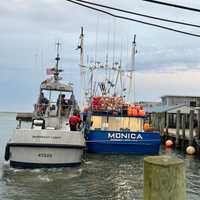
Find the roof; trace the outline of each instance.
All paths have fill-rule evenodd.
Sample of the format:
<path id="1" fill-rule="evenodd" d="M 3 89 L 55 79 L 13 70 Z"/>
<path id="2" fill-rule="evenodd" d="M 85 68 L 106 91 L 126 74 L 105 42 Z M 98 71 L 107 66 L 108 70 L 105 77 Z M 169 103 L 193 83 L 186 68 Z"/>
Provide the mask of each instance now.
<path id="1" fill-rule="evenodd" d="M 200 108 L 196 107 L 191 107 L 184 104 L 178 104 L 180 105 L 166 106 L 168 105 L 161 106 L 157 106 L 149 108 L 144 108 L 145 110 L 145 112 L 150 113 L 163 113 L 161 112 L 175 113 L 173 114 L 177 113 L 177 112 L 179 109 L 181 113 L 188 114 L 190 113 L 190 110 L 194 110 L 196 114 L 198 108 L 199 110 Z"/>
<path id="2" fill-rule="evenodd" d="M 43 90 L 54 90 L 58 91 L 71 92 L 73 91 L 73 89 L 71 85 L 67 84 L 60 83 L 59 81 L 56 81 L 52 79 L 48 79 L 44 81 L 41 84 L 40 88 Z"/>
<path id="3" fill-rule="evenodd" d="M 187 107 L 185 104 L 181 104 L 177 105 L 170 106 L 166 105 L 156 106 L 149 108 L 144 108 L 145 110 L 145 112 L 150 113 L 157 113 L 168 112 L 176 110 L 175 112 L 175 114 L 177 110 L 181 109 L 181 108 L 186 106 Z"/>
<path id="4" fill-rule="evenodd" d="M 188 96 L 184 95 L 186 96 L 182 95 L 163 95 L 165 96 L 161 96 L 161 98 L 171 97 L 182 98 L 200 98 L 200 96 Z"/>

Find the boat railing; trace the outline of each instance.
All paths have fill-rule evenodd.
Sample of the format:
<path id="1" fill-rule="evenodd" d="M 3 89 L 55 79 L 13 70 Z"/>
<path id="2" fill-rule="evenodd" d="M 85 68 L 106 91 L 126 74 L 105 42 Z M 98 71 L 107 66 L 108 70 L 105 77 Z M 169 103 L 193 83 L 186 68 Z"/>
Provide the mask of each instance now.
<path id="1" fill-rule="evenodd" d="M 124 117 L 137 118 L 141 118 L 145 119 L 147 117 L 145 116 L 134 115 L 136 116 L 130 116 L 127 114 L 127 110 L 117 110 L 119 111 L 113 110 L 106 110 L 102 111 L 96 110 L 92 110 L 91 114 L 95 116 L 108 116 L 113 117 L 111 116 L 116 117 Z"/>

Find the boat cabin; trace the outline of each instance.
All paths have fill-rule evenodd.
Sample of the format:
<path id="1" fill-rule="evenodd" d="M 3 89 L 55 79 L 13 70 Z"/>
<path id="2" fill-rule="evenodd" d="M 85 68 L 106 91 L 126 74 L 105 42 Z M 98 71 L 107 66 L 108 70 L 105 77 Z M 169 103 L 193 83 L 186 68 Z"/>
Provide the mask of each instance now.
<path id="1" fill-rule="evenodd" d="M 75 104 L 75 99 L 73 93 L 73 89 L 71 85 L 63 84 L 62 83 L 49 80 L 43 81 L 40 87 L 40 93 L 37 104 L 35 106 L 35 113 L 37 116 L 41 116 L 45 115 L 47 117 L 65 116 L 68 117 L 72 109 L 72 108 Z"/>
<path id="2" fill-rule="evenodd" d="M 78 108 L 73 92 L 73 87 L 69 84 L 64 84 L 54 80 L 53 77 L 42 82 L 40 86 L 40 92 L 39 97 L 37 102 L 34 106 L 34 111 L 31 117 L 32 119 L 32 128 L 37 129 L 53 129 L 51 130 L 59 129 L 65 125 L 66 127 L 66 122 L 68 117 Z M 21 116 L 17 118 L 19 122 L 17 126 L 17 128 L 22 128 L 22 121 L 28 121 L 23 119 Z"/>
<path id="3" fill-rule="evenodd" d="M 113 115 L 104 116 L 92 115 L 91 118 L 91 125 L 90 130 L 97 130 L 116 131 L 122 131 L 139 132 L 143 132 L 144 130 L 143 126 L 144 122 L 144 117 L 140 117 L 120 116 L 111 116 Z"/>

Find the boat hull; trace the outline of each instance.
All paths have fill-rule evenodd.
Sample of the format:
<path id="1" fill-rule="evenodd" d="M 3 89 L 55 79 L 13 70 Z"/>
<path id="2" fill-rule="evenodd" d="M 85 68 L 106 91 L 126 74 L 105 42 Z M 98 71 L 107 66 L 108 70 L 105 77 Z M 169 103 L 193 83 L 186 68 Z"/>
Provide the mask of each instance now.
<path id="1" fill-rule="evenodd" d="M 85 142 L 84 137 L 82 133 L 77 131 L 73 132 L 69 131 L 69 132 L 61 130 L 42 130 L 20 129 L 16 129 L 13 136 L 6 146 L 5 157 L 6 160 L 10 160 L 10 166 L 16 168 L 43 168 L 56 167 L 54 168 L 61 167 L 81 165 L 82 157 L 85 147 Z"/>
<path id="2" fill-rule="evenodd" d="M 80 165 L 81 163 L 82 156 L 83 152 L 83 148 L 75 147 L 74 148 L 65 146 L 59 147 L 58 146 L 54 147 L 51 145 L 45 145 L 44 147 L 35 145 L 28 144 L 24 145 L 18 144 L 19 145 L 13 144 L 15 145 L 11 144 L 10 149 L 10 166 L 16 168 L 52 168 L 74 166 Z"/>
<path id="3" fill-rule="evenodd" d="M 125 132 L 105 131 L 101 131 L 91 130 L 87 133 L 86 137 L 87 151 L 91 153 L 123 153 L 127 154 L 146 155 L 154 155 L 159 153 L 161 139 L 160 138 L 160 133 L 158 132 Z"/>

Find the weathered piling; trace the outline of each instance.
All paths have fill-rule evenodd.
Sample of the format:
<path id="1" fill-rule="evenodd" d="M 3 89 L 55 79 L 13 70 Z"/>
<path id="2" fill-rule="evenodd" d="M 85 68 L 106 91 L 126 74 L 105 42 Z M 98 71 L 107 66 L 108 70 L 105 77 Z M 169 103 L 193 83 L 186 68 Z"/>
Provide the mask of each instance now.
<path id="1" fill-rule="evenodd" d="M 198 107 L 197 112 L 197 137 L 199 141 L 200 139 L 200 107 Z"/>
<path id="2" fill-rule="evenodd" d="M 197 136 L 196 140 L 197 146 L 197 151 L 199 155 L 200 153 L 200 102 L 198 103 L 197 116 L 197 128 L 196 132 Z"/>
<path id="3" fill-rule="evenodd" d="M 169 122 L 169 115 L 167 111 L 166 113 L 166 134 L 168 134 Z"/>
<path id="4" fill-rule="evenodd" d="M 180 131 L 181 117 L 180 110 L 177 110 L 177 114 L 176 118 L 177 116 L 176 125 L 176 147 L 180 147 Z"/>
<path id="5" fill-rule="evenodd" d="M 185 143 L 186 137 L 185 133 L 186 123 L 186 116 L 184 113 L 181 118 L 182 133 L 182 143 L 181 141 L 182 144 L 181 145 L 182 149 L 185 149 Z"/>
<path id="6" fill-rule="evenodd" d="M 186 194 L 185 173 L 184 163 L 182 160 L 168 156 L 150 156 L 145 158 L 144 159 L 144 200 L 186 200 Z"/>
<path id="7" fill-rule="evenodd" d="M 190 110 L 189 126 L 189 145 L 192 145 L 193 143 L 193 136 L 194 122 L 194 110 Z"/>

